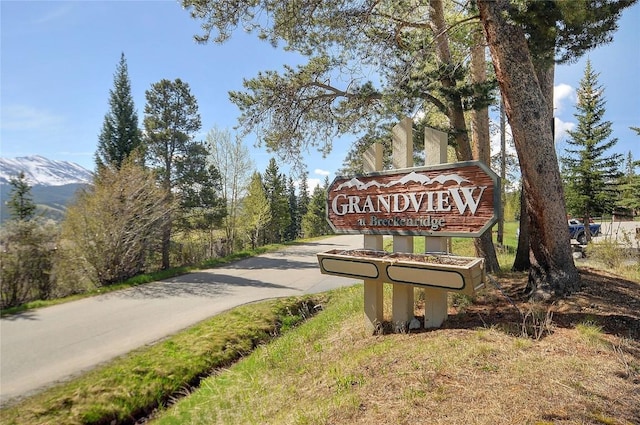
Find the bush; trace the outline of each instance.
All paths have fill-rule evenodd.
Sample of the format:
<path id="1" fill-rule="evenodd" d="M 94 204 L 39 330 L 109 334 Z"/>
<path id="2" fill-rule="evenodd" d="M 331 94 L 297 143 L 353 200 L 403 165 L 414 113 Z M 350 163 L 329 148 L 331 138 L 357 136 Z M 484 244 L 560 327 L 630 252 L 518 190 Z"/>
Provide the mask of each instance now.
<path id="1" fill-rule="evenodd" d="M 48 299 L 54 295 L 56 280 L 53 276 L 52 272 L 58 237 L 58 229 L 52 222 L 36 220 L 10 220 L 4 224 L 0 236 L 0 244 L 2 248 L 0 254 L 0 296 L 2 308 L 13 307 L 37 299 Z"/>
<path id="2" fill-rule="evenodd" d="M 607 240 L 589 246 L 587 252 L 587 257 L 594 262 L 604 265 L 606 269 L 621 275 L 637 279 L 640 275 L 640 250 L 636 247 L 626 248 L 613 241 Z M 631 246 L 630 240 L 625 240 L 625 246 Z M 625 234 L 625 238 L 629 237 Z"/>
<path id="3" fill-rule="evenodd" d="M 102 168 L 91 187 L 79 193 L 76 202 L 67 209 L 66 217 L 62 224 L 63 258 L 69 262 L 70 270 L 74 271 L 78 279 L 88 278 L 99 286 L 119 283 L 144 271 L 148 263 L 149 251 L 159 246 L 160 234 L 172 209 L 165 201 L 165 192 L 155 184 L 156 180 L 154 175 L 132 161 L 125 161 L 120 169 Z"/>

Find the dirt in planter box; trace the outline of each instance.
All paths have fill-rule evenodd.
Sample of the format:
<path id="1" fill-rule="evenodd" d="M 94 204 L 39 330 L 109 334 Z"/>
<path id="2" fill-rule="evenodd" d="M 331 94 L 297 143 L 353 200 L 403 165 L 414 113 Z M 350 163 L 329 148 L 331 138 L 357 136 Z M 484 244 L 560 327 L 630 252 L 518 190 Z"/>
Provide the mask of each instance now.
<path id="1" fill-rule="evenodd" d="M 468 265 L 473 259 L 466 257 L 458 257 L 450 255 L 415 254 L 409 253 L 392 253 L 384 251 L 366 250 L 347 250 L 335 252 L 336 254 L 354 257 L 383 259 L 393 261 L 406 261 L 424 263 L 464 266 Z"/>

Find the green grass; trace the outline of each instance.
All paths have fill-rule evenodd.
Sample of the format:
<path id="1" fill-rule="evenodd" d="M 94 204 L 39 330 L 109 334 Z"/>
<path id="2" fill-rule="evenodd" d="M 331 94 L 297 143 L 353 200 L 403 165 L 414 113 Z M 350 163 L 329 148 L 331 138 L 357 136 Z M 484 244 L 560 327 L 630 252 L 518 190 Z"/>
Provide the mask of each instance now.
<path id="1" fill-rule="evenodd" d="M 324 303 L 323 295 L 275 300 L 242 306 L 214 317 L 152 346 L 142 348 L 67 383 L 54 387 L 2 410 L 1 415 L 3 425 L 34 424 L 93 424 L 124 423 L 164 405 L 172 398 L 199 382 L 203 376 L 227 367 L 259 346 L 265 344 L 281 332 L 283 322 L 289 330 L 314 312 L 314 306 Z"/>
<path id="2" fill-rule="evenodd" d="M 364 331 L 362 285 L 335 291 L 323 312 L 269 344 L 257 348 L 253 353 L 220 374 L 207 378 L 197 390 L 159 414 L 152 423 L 159 425 L 206 424 L 284 424 L 307 425 L 366 423 L 379 424 L 409 424 L 416 423 L 447 424 L 544 423 L 547 418 L 570 424 L 598 423 L 599 418 L 609 418 L 619 424 L 631 423 L 636 408 L 635 383 L 619 375 L 621 364 L 614 350 L 602 345 L 595 346 L 583 338 L 581 330 L 568 330 L 551 334 L 541 339 L 525 338 L 504 332 L 497 327 L 467 329 L 463 327 L 407 334 L 372 335 Z"/>
<path id="3" fill-rule="evenodd" d="M 526 338 L 503 330 L 506 326 L 467 327 L 463 326 L 408 334 L 370 335 L 363 324 L 363 299 L 362 284 L 307 298 L 290 298 L 243 306 L 213 318 L 153 346 L 140 349 L 68 383 L 55 387 L 0 412 L 3 424 L 127 424 L 156 408 L 153 424 L 337 424 L 370 423 L 383 424 L 414 423 L 543 423 L 551 417 L 568 424 L 594 423 L 606 417 L 619 424 L 630 423 L 635 407 L 635 383 L 620 370 L 637 370 L 637 360 L 628 355 L 624 339 L 607 345 L 596 342 L 612 337 L 586 322 L 572 330 L 560 329 L 541 338 Z M 324 309 L 309 320 L 303 321 L 319 303 Z M 390 285 L 385 285 L 385 305 L 390 305 Z M 277 338 L 272 338 L 285 328 L 289 330 Z"/>
<path id="4" fill-rule="evenodd" d="M 603 345 L 606 343 L 602 327 L 591 321 L 587 321 L 580 323 L 576 324 L 576 330 L 581 338 L 589 344 L 598 345 L 600 344 Z"/>
<path id="5" fill-rule="evenodd" d="M 499 264 L 502 272 L 508 272 L 512 267 L 518 242 L 516 232 L 519 226 L 519 222 L 505 222 L 503 240 L 503 246 L 497 246 L 495 227 L 493 237 Z M 473 238 L 451 238 L 451 250 L 452 254 L 460 256 L 472 257 L 476 256 L 474 245 Z M 425 237 L 414 237 L 414 252 L 425 252 Z M 386 237 L 384 243 L 384 249 L 388 251 L 392 251 L 393 241 L 391 237 Z"/>
<path id="6" fill-rule="evenodd" d="M 616 412 L 597 396 L 615 391 L 627 396 L 628 383 L 619 379 L 620 355 L 601 342 L 605 337 L 600 330 L 586 322 L 577 326 L 572 334 L 553 333 L 539 340 L 525 339 L 501 332 L 500 328 L 440 330 L 423 334 L 372 336 L 363 327 L 362 285 L 358 285 L 311 297 L 282 299 L 248 305 L 226 312 L 156 344 L 135 351 L 67 383 L 52 388 L 0 411 L 2 424 L 77 424 L 128 423 L 158 407 L 157 424 L 201 423 L 206 424 L 295 424 L 356 423 L 409 423 L 415 411 L 429 411 L 434 423 L 507 423 L 544 423 L 543 418 L 567 415 L 566 423 L 584 423 L 596 417 L 616 418 Z M 455 254 L 472 255 L 473 246 L 469 239 L 453 240 Z M 320 303 L 324 310 L 311 320 L 303 322 Z M 486 405 L 486 388 L 493 388 L 491 407 Z M 579 406 L 572 414 L 557 406 Z M 558 389 L 547 397 L 544 388 Z M 526 400 L 532 397 L 539 401 L 533 405 Z M 236 259 L 253 254 L 241 252 Z M 385 295 L 389 298 L 389 285 L 385 285 Z M 164 407 L 179 399 L 173 408 Z M 525 382 L 536 382 L 531 388 Z"/>
<path id="7" fill-rule="evenodd" d="M 362 374 L 352 373 L 346 358 L 335 362 L 329 340 L 333 339 L 338 345 L 348 344 L 353 329 L 341 330 L 344 321 L 350 322 L 354 328 L 361 329 L 360 336 L 365 334 L 360 322 L 363 308 L 361 295 L 362 285 L 331 291 L 330 301 L 325 307 L 324 311 L 272 343 L 258 347 L 255 352 L 220 375 L 213 376 L 203 381 L 201 387 L 156 421 L 160 424 L 174 424 L 197 423 L 205 424 L 222 423 L 254 424 L 265 423 L 278 423 L 290 416 L 290 412 L 295 411 L 298 423 L 321 423 L 321 419 L 326 417 L 322 411 L 330 406 L 353 403 L 350 397 L 351 387 L 363 381 Z M 307 392 L 313 401 L 305 400 L 303 405 L 299 403 L 301 399 L 294 377 L 310 380 L 313 385 L 315 372 L 319 377 L 326 374 L 328 381 L 319 385 L 331 385 L 336 392 L 328 398 L 319 393 L 317 398 Z M 384 355 L 386 343 L 361 356 Z M 258 401 L 259 408 L 253 409 Z"/>

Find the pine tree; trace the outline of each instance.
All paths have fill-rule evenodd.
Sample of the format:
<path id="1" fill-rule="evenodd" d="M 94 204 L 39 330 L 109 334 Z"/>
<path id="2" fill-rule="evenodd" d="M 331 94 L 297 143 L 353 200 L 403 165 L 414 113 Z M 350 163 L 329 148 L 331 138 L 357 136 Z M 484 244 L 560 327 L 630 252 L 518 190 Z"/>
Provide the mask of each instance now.
<path id="1" fill-rule="evenodd" d="M 640 174 L 636 174 L 635 169 L 636 167 L 640 167 L 640 161 L 635 161 L 632 154 L 629 150 L 625 164 L 625 174 L 620 178 L 621 183 L 620 187 L 621 191 L 621 197 L 618 206 L 632 213 L 635 213 L 640 210 Z"/>
<path id="2" fill-rule="evenodd" d="M 291 217 L 289 211 L 289 204 L 286 189 L 286 181 L 284 175 L 280 173 L 279 168 L 274 158 L 271 158 L 264 175 L 263 183 L 265 188 L 265 192 L 270 205 L 271 213 L 271 220 L 265 232 L 265 243 L 279 243 L 283 241 L 287 229 L 291 221 Z"/>
<path id="3" fill-rule="evenodd" d="M 208 153 L 204 144 L 194 143 L 188 146 L 186 154 L 176 159 L 176 177 L 175 191 L 180 194 L 180 212 L 179 223 L 182 229 L 187 230 L 199 229 L 208 231 L 210 238 L 209 243 L 210 255 L 212 255 L 213 239 L 213 231 L 221 226 L 223 220 L 227 213 L 226 206 L 226 200 L 222 195 L 222 184 L 220 172 L 215 166 L 208 161 Z"/>
<path id="4" fill-rule="evenodd" d="M 16 178 L 11 178 L 9 183 L 12 187 L 9 200 L 7 202 L 7 206 L 14 220 L 27 221 L 33 218 L 36 208 L 31 195 L 31 187 L 26 180 L 24 172 L 20 172 Z"/>
<path id="5" fill-rule="evenodd" d="M 295 240 L 299 236 L 300 232 L 300 221 L 298 199 L 294 182 L 292 177 L 290 175 L 287 184 L 288 203 L 289 209 L 290 222 L 285 235 L 286 240 Z"/>
<path id="6" fill-rule="evenodd" d="M 50 297 L 54 288 L 55 282 L 51 272 L 53 265 L 57 235 L 57 226 L 37 219 L 35 215 L 36 206 L 31 197 L 31 187 L 26 180 L 24 172 L 20 172 L 17 177 L 11 178 L 9 183 L 12 187 L 7 205 L 11 215 L 11 219 L 6 221 L 0 229 L 0 245 L 2 249 L 0 256 L 0 283 L 0 307 L 8 307 L 15 306 L 33 299 L 46 299 Z"/>
<path id="7" fill-rule="evenodd" d="M 191 94 L 189 85 L 178 79 L 171 81 L 163 79 L 146 91 L 146 99 L 144 124 L 145 132 L 145 146 L 147 150 L 147 158 L 157 170 L 162 188 L 165 190 L 167 205 L 171 204 L 173 196 L 173 190 L 176 186 L 179 177 L 176 158 L 188 158 L 191 147 L 195 142 L 192 136 L 202 127 L 196 98 Z M 170 267 L 169 253 L 172 221 L 168 220 L 163 234 L 162 249 L 162 266 L 165 270 Z"/>
<path id="8" fill-rule="evenodd" d="M 124 161 L 133 152 L 141 147 L 142 141 L 141 133 L 138 127 L 138 119 L 133 100 L 125 55 L 121 53 L 121 58 L 114 75 L 114 86 L 110 93 L 109 103 L 110 109 L 105 116 L 102 129 L 98 139 L 98 147 L 95 156 L 95 161 L 98 169 L 104 166 L 114 166 L 119 169 Z"/>
<path id="9" fill-rule="evenodd" d="M 303 172 L 301 179 L 298 194 L 298 218 L 299 216 L 298 228 L 301 237 L 305 237 L 304 232 L 302 226 L 302 222 L 303 218 L 306 214 L 309 206 L 310 200 L 310 196 L 308 182 L 308 172 Z"/>
<path id="10" fill-rule="evenodd" d="M 567 208 L 571 213 L 583 218 L 586 224 L 591 217 L 612 211 L 618 198 L 618 192 L 617 182 L 620 176 L 619 166 L 622 162 L 622 154 L 608 154 L 608 152 L 617 142 L 617 138 L 609 138 L 612 132 L 612 122 L 604 121 L 605 107 L 605 101 L 603 95 L 603 89 L 598 83 L 598 74 L 592 69 L 590 61 L 587 61 L 585 71 L 578 90 L 578 101 L 576 106 L 577 112 L 573 115 L 579 120 L 575 130 L 567 131 L 571 138 L 567 141 L 571 148 L 564 149 L 567 154 L 561 158 L 566 184 L 566 194 Z"/>
<path id="11" fill-rule="evenodd" d="M 327 186 L 316 186 L 311 197 L 308 207 L 307 213 L 304 215 L 302 223 L 303 230 L 305 237 L 314 237 L 329 234 L 332 232 L 326 218 L 326 203 Z"/>

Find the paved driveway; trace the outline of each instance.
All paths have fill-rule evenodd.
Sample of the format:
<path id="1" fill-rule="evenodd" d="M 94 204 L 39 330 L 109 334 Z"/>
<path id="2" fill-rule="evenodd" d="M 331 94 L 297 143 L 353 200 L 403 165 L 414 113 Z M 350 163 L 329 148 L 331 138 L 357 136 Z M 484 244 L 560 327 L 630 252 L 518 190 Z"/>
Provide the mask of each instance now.
<path id="1" fill-rule="evenodd" d="M 143 286 L 27 312 L 0 320 L 0 403 L 34 392 L 42 388 L 80 373 L 134 349 L 156 341 L 221 312 L 242 304 L 270 298 L 321 292 L 338 287 L 353 284 L 355 280 L 320 274 L 315 254 L 330 249 L 350 249 L 362 247 L 363 237 L 359 235 L 344 235 L 330 238 L 239 261 L 224 267 L 200 271 Z"/>
<path id="2" fill-rule="evenodd" d="M 594 238 L 594 243 L 605 241 L 615 242 L 628 248 L 640 248 L 640 222 L 636 221 L 613 222 L 607 221 L 605 222 L 597 222 L 601 224 L 601 234 Z"/>

